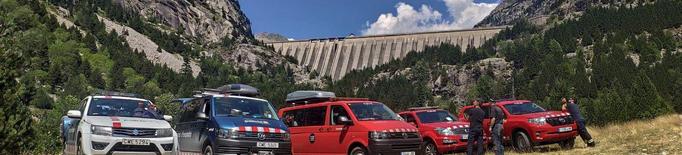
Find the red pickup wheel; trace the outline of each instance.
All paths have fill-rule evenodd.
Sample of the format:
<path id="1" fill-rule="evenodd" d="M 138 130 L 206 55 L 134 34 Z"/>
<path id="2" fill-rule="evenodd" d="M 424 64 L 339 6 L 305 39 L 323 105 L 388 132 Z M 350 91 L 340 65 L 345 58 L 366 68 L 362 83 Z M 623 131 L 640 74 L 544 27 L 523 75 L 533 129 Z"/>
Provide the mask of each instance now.
<path id="1" fill-rule="evenodd" d="M 514 133 L 514 146 L 517 152 L 529 152 L 532 150 L 533 146 L 531 142 L 530 143 L 530 139 L 526 133 L 522 131 L 517 131 L 519 132 Z"/>

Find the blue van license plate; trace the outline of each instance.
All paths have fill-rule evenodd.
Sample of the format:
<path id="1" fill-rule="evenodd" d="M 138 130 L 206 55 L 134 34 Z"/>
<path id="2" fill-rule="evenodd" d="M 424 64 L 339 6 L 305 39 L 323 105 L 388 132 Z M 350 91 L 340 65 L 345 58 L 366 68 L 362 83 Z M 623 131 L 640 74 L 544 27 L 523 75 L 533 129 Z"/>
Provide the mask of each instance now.
<path id="1" fill-rule="evenodd" d="M 279 148 L 279 144 L 274 142 L 257 142 L 257 147 L 262 148 Z"/>

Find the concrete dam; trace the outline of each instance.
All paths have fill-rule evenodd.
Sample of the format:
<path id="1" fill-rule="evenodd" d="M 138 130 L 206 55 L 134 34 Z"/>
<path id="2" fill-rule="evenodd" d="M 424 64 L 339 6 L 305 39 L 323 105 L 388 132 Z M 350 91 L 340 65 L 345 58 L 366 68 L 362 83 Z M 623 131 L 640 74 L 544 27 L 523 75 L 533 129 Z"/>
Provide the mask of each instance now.
<path id="1" fill-rule="evenodd" d="M 464 49 L 471 47 L 480 47 L 487 39 L 491 38 L 506 27 L 492 27 L 490 28 L 483 28 L 460 30 L 425 32 L 402 34 L 381 35 L 369 36 L 354 36 L 334 38 L 328 38 L 266 43 L 267 45 L 273 47 L 275 51 L 287 56 L 291 56 L 297 60 L 299 65 L 306 66 L 323 76 L 329 76 L 334 80 L 341 79 L 344 75 L 353 70 L 371 68 L 388 62 L 395 59 L 400 59 L 404 57 L 410 52 L 419 52 L 423 51 L 425 47 L 439 45 L 443 43 L 458 45 Z"/>

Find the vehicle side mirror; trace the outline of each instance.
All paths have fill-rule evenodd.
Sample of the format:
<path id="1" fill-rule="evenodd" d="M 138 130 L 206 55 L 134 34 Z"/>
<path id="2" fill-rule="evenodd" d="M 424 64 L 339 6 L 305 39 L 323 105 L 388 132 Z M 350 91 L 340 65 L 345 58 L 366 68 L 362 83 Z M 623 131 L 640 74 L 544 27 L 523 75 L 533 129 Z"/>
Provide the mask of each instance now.
<path id="1" fill-rule="evenodd" d="M 70 118 L 81 118 L 82 116 L 81 112 L 78 110 L 70 110 L 67 112 L 67 116 Z"/>
<path id="2" fill-rule="evenodd" d="M 353 121 L 349 119 L 345 116 L 339 116 L 338 119 L 338 121 L 344 125 L 352 125 L 353 123 Z"/>
<path id="3" fill-rule="evenodd" d="M 164 120 L 169 121 L 169 122 L 172 121 L 173 117 L 169 115 L 163 115 Z"/>
<path id="4" fill-rule="evenodd" d="M 207 115 L 205 114 L 207 113 L 202 112 L 198 112 L 196 116 L 196 118 L 200 119 L 207 120 L 209 119 Z"/>

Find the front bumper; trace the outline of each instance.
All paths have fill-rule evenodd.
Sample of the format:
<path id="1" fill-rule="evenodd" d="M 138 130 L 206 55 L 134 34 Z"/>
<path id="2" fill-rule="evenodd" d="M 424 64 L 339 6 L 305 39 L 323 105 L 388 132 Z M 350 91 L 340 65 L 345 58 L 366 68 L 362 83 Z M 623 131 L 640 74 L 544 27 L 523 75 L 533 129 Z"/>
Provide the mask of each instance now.
<path id="1" fill-rule="evenodd" d="M 539 126 L 533 129 L 536 129 L 531 131 L 530 131 L 529 135 L 535 144 L 539 145 L 556 143 L 562 141 L 575 138 L 578 135 L 577 130 L 578 130 L 576 125 L 575 124 L 571 124 L 558 126 L 552 126 L 547 124 L 545 125 Z M 564 128 L 567 127 L 572 127 L 571 131 L 562 132 L 558 132 L 560 128 Z"/>
<path id="2" fill-rule="evenodd" d="M 413 152 L 417 154 L 421 147 L 422 139 L 420 138 L 409 138 L 407 139 L 390 139 L 370 140 L 368 148 L 369 154 L 374 155 L 399 155 L 403 152 Z"/>
<path id="3" fill-rule="evenodd" d="M 435 137 L 434 141 L 435 141 L 438 152 L 442 154 L 452 152 L 464 150 L 466 149 L 468 138 L 464 140 L 462 135 L 455 135 L 453 136 L 443 136 Z"/>
<path id="4" fill-rule="evenodd" d="M 90 135 L 87 137 L 83 137 L 83 152 L 86 154 L 100 155 L 123 154 L 143 154 L 166 155 L 170 155 L 175 154 L 177 145 L 174 140 L 174 137 L 148 138 L 120 137 L 107 136 L 95 135 Z M 150 145 L 123 145 L 122 143 L 123 139 L 146 139 L 150 140 Z"/>
<path id="5" fill-rule="evenodd" d="M 218 146 L 214 148 L 216 154 L 249 154 L 258 153 L 263 151 L 265 152 L 269 152 L 273 153 L 277 155 L 287 155 L 291 154 L 291 141 L 266 141 L 250 140 L 228 139 L 218 139 L 216 142 L 216 146 Z M 278 143 L 278 148 L 257 148 L 257 142 L 271 142 Z"/>

